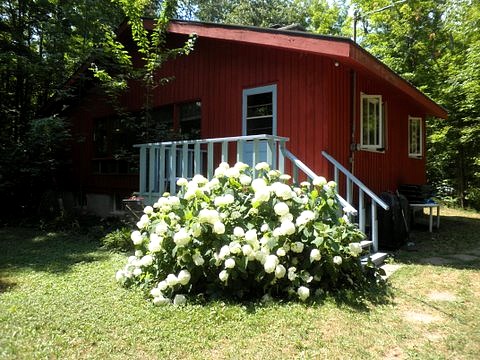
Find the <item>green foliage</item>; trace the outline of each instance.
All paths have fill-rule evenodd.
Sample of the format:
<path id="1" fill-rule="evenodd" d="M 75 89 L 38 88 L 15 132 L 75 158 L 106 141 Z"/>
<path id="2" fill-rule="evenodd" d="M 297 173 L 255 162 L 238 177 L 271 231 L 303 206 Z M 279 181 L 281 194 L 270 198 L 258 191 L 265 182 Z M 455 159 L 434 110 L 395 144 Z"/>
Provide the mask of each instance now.
<path id="1" fill-rule="evenodd" d="M 427 133 L 428 175 L 429 181 L 439 188 L 454 187 L 460 205 L 480 208 L 480 203 L 476 194 L 480 186 L 480 164 L 479 160 L 480 148 L 480 70 L 478 64 L 480 60 L 480 38 L 478 30 L 480 22 L 480 8 L 478 0 L 440 0 L 410 0 L 380 12 L 374 11 L 392 3 L 386 0 L 378 1 L 355 0 L 351 3 L 360 11 L 359 38 L 362 44 L 393 69 L 443 106 L 449 111 L 449 120 L 429 119 Z"/>
<path id="2" fill-rule="evenodd" d="M 120 251 L 124 252 L 133 250 L 134 248 L 130 238 L 132 230 L 126 227 L 122 227 L 111 232 L 105 235 L 101 240 L 102 243 L 105 248 L 112 250 Z"/>
<path id="3" fill-rule="evenodd" d="M 179 2 L 182 13 L 187 15 L 187 17 L 198 19 L 202 21 L 232 24 L 247 25 L 264 27 L 283 26 L 294 24 L 299 24 L 304 26 L 308 26 L 308 6 L 311 1 L 295 0 L 226 0 L 184 0 Z"/>

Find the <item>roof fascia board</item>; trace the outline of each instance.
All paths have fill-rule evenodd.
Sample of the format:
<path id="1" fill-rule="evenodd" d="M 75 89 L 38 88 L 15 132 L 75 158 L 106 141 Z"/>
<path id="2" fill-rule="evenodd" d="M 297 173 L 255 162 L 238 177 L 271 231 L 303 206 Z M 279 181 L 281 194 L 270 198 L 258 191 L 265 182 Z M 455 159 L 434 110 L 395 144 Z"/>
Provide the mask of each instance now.
<path id="1" fill-rule="evenodd" d="M 218 26 L 205 26 L 204 24 L 176 22 L 172 21 L 169 26 L 169 32 L 186 35 L 195 34 L 201 37 L 238 42 L 255 45 L 259 45 L 290 50 L 295 50 L 309 53 L 322 54 L 326 56 L 333 56 L 343 58 L 349 57 L 348 40 L 340 38 L 342 41 L 334 41 L 327 38 L 313 37 L 308 37 L 300 35 L 295 32 L 291 31 L 287 33 L 276 30 L 264 31 L 254 30 L 248 27 L 228 27 L 227 32 L 224 27 Z"/>

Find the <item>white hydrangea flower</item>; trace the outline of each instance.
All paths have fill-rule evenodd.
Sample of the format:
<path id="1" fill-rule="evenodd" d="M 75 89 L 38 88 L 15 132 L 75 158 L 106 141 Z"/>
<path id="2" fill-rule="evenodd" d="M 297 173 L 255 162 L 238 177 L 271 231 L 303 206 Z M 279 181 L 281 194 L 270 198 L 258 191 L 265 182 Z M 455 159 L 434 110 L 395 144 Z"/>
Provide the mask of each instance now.
<path id="1" fill-rule="evenodd" d="M 193 261 L 196 266 L 201 266 L 203 265 L 205 261 L 201 255 L 196 253 L 196 254 L 193 255 L 192 258 Z"/>
<path id="2" fill-rule="evenodd" d="M 256 178 L 258 179 L 254 179 L 251 184 L 252 188 L 255 192 L 260 189 L 263 188 L 267 187 L 267 185 L 266 181 L 262 178 Z"/>
<path id="3" fill-rule="evenodd" d="M 268 172 L 268 176 L 273 179 L 274 178 L 278 178 L 280 175 L 281 174 L 280 171 L 276 170 L 271 170 Z"/>
<path id="4" fill-rule="evenodd" d="M 233 258 L 229 258 L 225 260 L 225 268 L 230 269 L 234 268 L 236 263 L 235 264 L 235 260 Z"/>
<path id="5" fill-rule="evenodd" d="M 269 171 L 270 169 L 270 167 L 268 163 L 266 162 L 260 162 L 255 165 L 255 169 L 258 171 L 262 170 Z"/>
<path id="6" fill-rule="evenodd" d="M 192 182 L 197 184 L 198 185 L 206 184 L 209 181 L 204 176 L 200 174 L 196 174 L 192 179 Z"/>
<path id="7" fill-rule="evenodd" d="M 142 269 L 140 268 L 135 268 L 133 272 L 133 275 L 136 277 L 142 274 Z"/>
<path id="8" fill-rule="evenodd" d="M 285 235 L 285 232 L 283 228 L 279 227 L 278 227 L 274 229 L 272 233 L 274 237 L 278 237 L 277 238 Z"/>
<path id="9" fill-rule="evenodd" d="M 285 181 L 289 181 L 291 178 L 291 176 L 287 174 L 284 174 L 280 175 L 280 180 Z"/>
<path id="10" fill-rule="evenodd" d="M 285 276 L 286 272 L 286 270 L 284 266 L 280 264 L 276 266 L 275 271 L 275 277 L 278 278 L 283 278 Z"/>
<path id="11" fill-rule="evenodd" d="M 210 180 L 210 182 L 205 185 L 208 189 L 213 190 L 219 187 L 220 185 L 220 181 L 216 178 L 214 178 Z"/>
<path id="12" fill-rule="evenodd" d="M 230 194 L 225 194 L 227 195 L 216 197 L 214 201 L 215 206 L 221 207 L 222 206 L 226 206 L 231 204 L 234 203 L 234 196 Z"/>
<path id="13" fill-rule="evenodd" d="M 153 300 L 153 304 L 156 306 L 164 306 L 168 304 L 170 304 L 171 300 L 168 298 L 161 296 L 157 297 L 156 296 Z"/>
<path id="14" fill-rule="evenodd" d="M 296 267 L 290 267 L 288 270 L 287 276 L 290 281 L 294 281 L 295 280 L 297 276 L 296 271 L 297 270 Z"/>
<path id="15" fill-rule="evenodd" d="M 343 261 L 341 256 L 334 256 L 333 261 L 336 265 L 341 265 Z"/>
<path id="16" fill-rule="evenodd" d="M 322 187 L 326 185 L 327 184 L 327 180 L 323 177 L 319 176 L 321 177 L 318 177 L 314 178 L 312 182 L 314 186 L 317 186 Z"/>
<path id="17" fill-rule="evenodd" d="M 163 280 L 159 282 L 157 286 L 160 291 L 163 291 L 167 289 L 168 287 L 168 283 L 164 280 Z"/>
<path id="18" fill-rule="evenodd" d="M 163 222 L 158 223 L 155 228 L 155 232 L 157 235 L 161 235 L 166 233 L 168 230 L 168 226 L 165 222 L 161 221 Z"/>
<path id="19" fill-rule="evenodd" d="M 287 235 L 291 235 L 295 233 L 295 225 L 293 222 L 289 221 L 283 221 L 281 224 L 281 228 L 283 232 Z"/>
<path id="20" fill-rule="evenodd" d="M 279 262 L 278 257 L 275 255 L 268 255 L 265 260 L 264 267 L 266 273 L 270 273 L 274 272 Z"/>
<path id="21" fill-rule="evenodd" d="M 349 244 L 349 250 L 351 254 L 355 257 L 357 257 L 361 254 L 363 250 L 361 244 L 357 242 L 355 242 Z"/>
<path id="22" fill-rule="evenodd" d="M 280 198 L 284 200 L 287 200 L 292 198 L 292 191 L 290 187 L 290 186 L 280 182 L 276 182 L 271 185 L 272 191 L 274 191 L 275 195 Z"/>
<path id="23" fill-rule="evenodd" d="M 134 254 L 136 255 L 134 256 L 138 258 L 143 256 L 143 251 L 141 250 L 136 250 Z"/>
<path id="24" fill-rule="evenodd" d="M 148 215 L 144 214 L 136 224 L 139 229 L 142 229 L 146 227 L 149 223 L 149 219 Z"/>
<path id="25" fill-rule="evenodd" d="M 290 210 L 287 204 L 283 202 L 279 202 L 274 206 L 274 210 L 277 215 L 279 216 L 283 216 L 289 213 Z"/>
<path id="26" fill-rule="evenodd" d="M 244 232 L 243 228 L 237 226 L 237 227 L 234 228 L 233 233 L 235 236 L 241 238 L 245 236 L 245 232 Z"/>
<path id="27" fill-rule="evenodd" d="M 154 210 L 152 206 L 146 206 L 143 211 L 144 213 L 148 215 L 153 213 Z"/>
<path id="28" fill-rule="evenodd" d="M 240 176 L 240 172 L 238 168 L 234 167 L 230 168 L 225 171 L 225 176 L 229 178 L 239 178 Z"/>
<path id="29" fill-rule="evenodd" d="M 193 199 L 196 196 L 197 192 L 198 191 L 190 189 L 188 190 L 187 190 L 184 196 L 184 199 L 189 200 Z"/>
<path id="30" fill-rule="evenodd" d="M 298 288 L 297 292 L 299 297 L 301 301 L 305 301 L 310 295 L 310 291 L 309 288 L 305 287 L 306 286 L 302 286 Z"/>
<path id="31" fill-rule="evenodd" d="M 191 237 L 190 235 L 185 228 L 180 228 L 176 234 L 174 235 L 173 239 L 176 245 L 181 246 L 183 246 L 189 243 L 191 239 Z"/>
<path id="32" fill-rule="evenodd" d="M 226 169 L 222 167 L 219 167 L 215 169 L 214 173 L 214 177 L 216 178 L 220 178 L 225 176 Z"/>
<path id="33" fill-rule="evenodd" d="M 230 255 L 230 247 L 227 245 L 223 245 L 219 252 L 219 258 L 223 260 L 224 259 L 228 256 Z"/>
<path id="34" fill-rule="evenodd" d="M 249 176 L 245 174 L 241 174 L 239 178 L 239 180 L 242 185 L 247 186 L 251 184 L 252 180 L 253 179 Z"/>
<path id="35" fill-rule="evenodd" d="M 300 184 L 301 187 L 304 187 L 309 188 L 311 184 L 307 181 L 302 181 Z"/>
<path id="36" fill-rule="evenodd" d="M 314 220 L 315 216 L 315 213 L 309 210 L 304 210 L 296 220 L 296 225 L 299 226 L 304 225 L 310 222 L 310 221 Z"/>
<path id="37" fill-rule="evenodd" d="M 335 181 L 329 181 L 327 184 L 328 187 L 332 189 L 336 188 L 337 185 Z"/>
<path id="38" fill-rule="evenodd" d="M 157 235 L 158 234 L 152 233 L 150 236 L 150 242 L 148 245 L 148 250 L 151 252 L 159 252 L 162 248 L 162 240 L 164 240 Z"/>
<path id="39" fill-rule="evenodd" d="M 142 266 L 148 266 L 152 265 L 153 261 L 153 257 L 150 255 L 144 255 L 140 260 L 141 267 Z"/>
<path id="40" fill-rule="evenodd" d="M 144 239 L 140 231 L 133 231 L 131 234 L 131 239 L 134 245 L 140 245 L 143 241 Z"/>
<path id="41" fill-rule="evenodd" d="M 117 282 L 120 282 L 124 280 L 125 276 L 125 272 L 122 270 L 118 270 L 116 273 L 115 278 Z"/>
<path id="42" fill-rule="evenodd" d="M 226 270 L 222 270 L 219 274 L 219 278 L 222 282 L 226 282 L 228 279 L 229 275 L 227 271 Z"/>
<path id="43" fill-rule="evenodd" d="M 218 221 L 213 224 L 213 232 L 217 234 L 224 234 L 225 232 L 225 226 L 222 222 Z"/>
<path id="44" fill-rule="evenodd" d="M 165 280 L 167 284 L 169 287 L 173 287 L 178 284 L 178 278 L 173 274 L 169 274 Z"/>
<path id="45" fill-rule="evenodd" d="M 151 289 L 150 293 L 152 296 L 153 297 L 159 297 L 163 295 L 160 289 L 155 287 Z"/>
<path id="46" fill-rule="evenodd" d="M 176 183 L 178 186 L 183 187 L 187 185 L 188 184 L 188 180 L 182 177 L 183 178 L 179 178 Z"/>
<path id="47" fill-rule="evenodd" d="M 196 238 L 200 237 L 202 233 L 202 228 L 201 224 L 197 223 L 193 223 L 190 228 L 191 232 L 193 237 Z"/>
<path id="48" fill-rule="evenodd" d="M 181 285 L 187 285 L 189 282 L 191 278 L 191 275 L 188 270 L 185 269 L 180 271 L 177 277 L 178 281 Z"/>
<path id="49" fill-rule="evenodd" d="M 230 164 L 229 166 L 228 162 L 221 162 L 218 167 L 220 168 L 220 167 L 225 169 L 229 169 L 230 168 Z"/>
<path id="50" fill-rule="evenodd" d="M 286 250 L 282 247 L 281 247 L 277 249 L 276 254 L 278 257 L 282 257 L 286 256 Z"/>
<path id="51" fill-rule="evenodd" d="M 180 205 L 180 199 L 176 196 L 170 196 L 168 199 L 169 203 L 172 207 L 176 207 Z"/>
<path id="52" fill-rule="evenodd" d="M 288 222 L 293 222 L 293 218 L 294 219 L 292 214 L 290 213 L 288 213 L 284 215 L 279 218 L 279 221 L 281 222 L 290 221 Z"/>
<path id="53" fill-rule="evenodd" d="M 312 249 L 310 253 L 310 262 L 317 261 L 321 260 L 321 254 L 319 250 L 317 249 Z"/>
<path id="54" fill-rule="evenodd" d="M 257 234 L 256 230 L 252 229 L 250 230 L 248 230 L 245 234 L 245 240 L 248 242 L 254 242 L 258 240 Z"/>
<path id="55" fill-rule="evenodd" d="M 268 232 L 270 230 L 270 226 L 266 223 L 262 224 L 262 225 L 260 229 L 261 232 Z"/>
<path id="56" fill-rule="evenodd" d="M 249 168 L 249 165 L 245 163 L 241 162 L 236 162 L 238 163 L 235 163 L 234 167 L 241 171 L 245 170 Z"/>
<path id="57" fill-rule="evenodd" d="M 243 255 L 248 256 L 252 255 L 253 249 L 249 244 L 246 244 L 242 246 L 242 251 Z"/>
<path id="58" fill-rule="evenodd" d="M 266 255 L 263 251 L 259 250 L 258 249 L 255 253 L 255 259 L 261 263 L 262 265 L 265 264 L 266 260 Z"/>
<path id="59" fill-rule="evenodd" d="M 304 248 L 304 244 L 301 242 L 295 242 L 291 244 L 291 251 L 297 253 L 302 253 Z"/>
<path id="60" fill-rule="evenodd" d="M 230 252 L 233 254 L 237 254 L 243 251 L 242 250 L 240 243 L 236 241 L 231 241 L 229 245 Z"/>
<path id="61" fill-rule="evenodd" d="M 256 191 L 255 192 L 254 197 L 252 200 L 252 202 L 267 202 L 270 198 L 270 191 L 268 187 L 263 187 L 265 188 L 261 188 Z"/>
<path id="62" fill-rule="evenodd" d="M 327 204 L 330 208 L 331 207 L 334 205 L 334 200 L 332 198 L 328 198 L 330 199 L 327 199 Z"/>
<path id="63" fill-rule="evenodd" d="M 176 294 L 174 298 L 173 303 L 175 306 L 182 306 L 186 304 L 186 298 L 185 296 L 181 294 Z"/>

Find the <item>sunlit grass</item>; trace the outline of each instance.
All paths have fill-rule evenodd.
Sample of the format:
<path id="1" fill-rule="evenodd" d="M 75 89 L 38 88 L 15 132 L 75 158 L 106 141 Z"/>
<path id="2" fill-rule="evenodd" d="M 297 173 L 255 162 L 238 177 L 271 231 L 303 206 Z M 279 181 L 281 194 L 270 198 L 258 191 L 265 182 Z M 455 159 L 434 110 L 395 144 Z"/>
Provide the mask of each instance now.
<path id="1" fill-rule="evenodd" d="M 393 297 L 377 303 L 366 300 L 359 307 L 330 297 L 321 304 L 306 305 L 297 303 L 247 304 L 214 302 L 203 304 L 191 304 L 184 307 L 155 307 L 145 300 L 141 292 L 119 288 L 114 280 L 115 270 L 123 265 L 125 255 L 110 253 L 99 248 L 98 243 L 77 235 L 43 234 L 30 230 L 14 228 L 0 230 L 0 358 L 13 359 L 45 358 L 192 359 L 383 359 L 387 358 L 452 359 L 477 359 L 480 352 L 480 262 L 455 260 L 451 265 L 437 266 L 421 263 L 422 258 L 450 256 L 480 247 L 480 236 L 469 236 L 471 232 L 480 233 L 480 218 L 469 213 L 443 213 L 441 231 L 432 235 L 424 231 L 414 233 L 418 243 L 418 252 L 401 252 L 396 255 L 397 262 L 404 265 L 389 279 Z"/>

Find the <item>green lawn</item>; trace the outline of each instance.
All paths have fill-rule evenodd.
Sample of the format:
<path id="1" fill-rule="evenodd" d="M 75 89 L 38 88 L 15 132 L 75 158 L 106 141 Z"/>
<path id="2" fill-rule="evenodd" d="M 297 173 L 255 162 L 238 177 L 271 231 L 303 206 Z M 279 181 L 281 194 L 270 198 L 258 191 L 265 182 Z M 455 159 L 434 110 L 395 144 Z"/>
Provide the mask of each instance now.
<path id="1" fill-rule="evenodd" d="M 392 296 L 375 303 L 365 300 L 362 306 L 349 305 L 336 299 L 328 299 L 322 304 L 275 303 L 270 305 L 209 303 L 205 305 L 188 305 L 182 308 L 168 307 L 156 308 L 145 300 L 140 292 L 119 288 L 114 281 L 115 271 L 123 265 L 124 256 L 99 249 L 98 243 L 78 235 L 47 234 L 20 228 L 0 229 L 0 359 L 56 358 L 67 359 L 87 358 L 152 359 L 267 359 L 290 358 L 311 359 L 477 359 L 480 352 L 480 215 L 451 210 L 443 212 L 440 232 L 416 231 L 414 237 L 419 251 L 395 253 L 395 262 L 403 266 L 388 279 Z"/>

